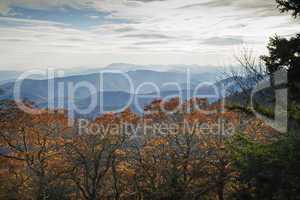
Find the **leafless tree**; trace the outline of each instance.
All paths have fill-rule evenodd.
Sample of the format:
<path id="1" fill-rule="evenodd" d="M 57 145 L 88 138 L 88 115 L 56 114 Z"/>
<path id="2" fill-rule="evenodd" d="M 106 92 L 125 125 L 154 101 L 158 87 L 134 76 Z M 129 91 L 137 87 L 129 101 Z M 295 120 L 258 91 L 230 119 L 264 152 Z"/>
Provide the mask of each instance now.
<path id="1" fill-rule="evenodd" d="M 249 103 L 250 95 L 252 89 L 261 81 L 268 78 L 268 74 L 266 68 L 261 59 L 262 58 L 257 58 L 254 54 L 253 50 L 246 47 L 243 47 L 239 55 L 235 55 L 234 57 L 238 64 L 238 67 L 231 66 L 223 73 L 225 78 L 232 79 L 233 84 L 238 87 L 229 88 L 229 95 L 233 95 L 239 92 L 239 97 L 242 98 L 246 105 Z"/>

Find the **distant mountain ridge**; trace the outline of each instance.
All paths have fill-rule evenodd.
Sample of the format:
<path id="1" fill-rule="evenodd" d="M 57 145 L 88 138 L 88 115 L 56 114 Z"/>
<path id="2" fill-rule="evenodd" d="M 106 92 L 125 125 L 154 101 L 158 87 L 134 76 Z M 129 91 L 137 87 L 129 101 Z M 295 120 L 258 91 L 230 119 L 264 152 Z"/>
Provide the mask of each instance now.
<path id="1" fill-rule="evenodd" d="M 124 72 L 143 70 L 147 70 L 159 72 L 177 72 L 181 73 L 185 72 L 189 70 L 194 73 L 217 73 L 221 71 L 220 67 L 213 66 L 191 65 L 180 64 L 174 65 L 142 65 L 123 63 L 113 63 L 103 67 L 86 67 L 88 66 L 74 68 L 50 67 L 50 68 L 64 72 L 64 76 L 66 77 L 70 76 L 85 75 L 96 73 L 106 70 L 114 70 Z M 29 70 L 12 71 L 6 70 L 0 70 L 0 85 L 2 81 L 7 81 L 16 79 L 19 75 Z M 36 76 L 32 79 L 45 79 L 45 77 Z M 36 67 L 32 69 L 37 69 Z M 47 69 L 46 67 L 45 73 Z"/>
<path id="2" fill-rule="evenodd" d="M 50 81 L 54 83 L 54 91 L 53 98 L 49 100 L 54 102 L 55 107 L 63 106 L 67 107 L 70 102 L 69 89 L 70 84 L 75 86 L 81 83 L 85 83 L 91 86 L 94 90 L 91 92 L 80 86 L 76 91 L 72 100 L 76 106 L 85 108 L 93 97 L 98 99 L 102 98 L 104 108 L 114 108 L 123 107 L 129 97 L 139 98 L 145 95 L 152 95 L 153 97 L 147 98 L 140 100 L 141 107 L 145 106 L 155 99 L 173 96 L 181 96 L 183 100 L 187 100 L 187 93 L 193 94 L 196 90 L 201 93 L 205 94 L 212 93 L 213 87 L 218 82 L 220 74 L 216 69 L 209 69 L 202 73 L 190 70 L 189 74 L 183 71 L 177 69 L 170 71 L 158 71 L 146 69 L 132 69 L 136 66 L 128 65 L 122 65 L 124 68 L 122 73 L 116 73 L 115 69 L 119 71 L 120 64 L 113 64 L 102 70 L 109 70 L 104 73 L 102 81 L 100 81 L 100 73 L 96 73 L 75 75 L 51 79 Z M 22 81 L 21 96 L 22 99 L 35 102 L 38 107 L 48 107 L 48 86 L 49 80 L 45 79 L 26 79 Z M 13 89 L 16 83 L 13 81 L 0 85 L 0 89 L 4 92 L 0 95 L 0 99 L 14 99 Z M 132 85 L 132 89 L 127 78 L 131 79 Z M 211 87 L 203 84 L 208 82 L 211 83 Z M 157 89 L 160 93 L 157 97 L 155 94 Z M 90 116 L 100 114 L 95 111 Z M 132 70 L 128 71 L 124 70 L 130 67 Z M 64 85 L 62 86 L 59 91 L 59 85 Z M 134 111 L 137 108 L 132 107 Z"/>

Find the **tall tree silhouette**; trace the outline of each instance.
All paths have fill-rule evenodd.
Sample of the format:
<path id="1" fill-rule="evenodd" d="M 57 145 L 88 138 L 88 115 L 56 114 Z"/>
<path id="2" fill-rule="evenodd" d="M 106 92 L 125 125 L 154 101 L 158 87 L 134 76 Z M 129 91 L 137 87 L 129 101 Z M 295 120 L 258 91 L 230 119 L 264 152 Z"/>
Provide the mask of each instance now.
<path id="1" fill-rule="evenodd" d="M 261 56 L 266 65 L 268 71 L 272 78 L 274 73 L 278 70 L 283 69 L 287 70 L 289 83 L 288 85 L 290 90 L 290 100 L 297 101 L 300 97 L 299 93 L 300 89 L 300 83 L 299 79 L 300 71 L 300 33 L 295 36 L 290 38 L 284 38 L 277 36 L 270 38 L 270 41 L 268 45 L 269 55 L 267 56 Z M 277 0 L 278 6 L 281 12 L 291 12 L 292 16 L 296 18 L 300 16 L 300 0 Z"/>

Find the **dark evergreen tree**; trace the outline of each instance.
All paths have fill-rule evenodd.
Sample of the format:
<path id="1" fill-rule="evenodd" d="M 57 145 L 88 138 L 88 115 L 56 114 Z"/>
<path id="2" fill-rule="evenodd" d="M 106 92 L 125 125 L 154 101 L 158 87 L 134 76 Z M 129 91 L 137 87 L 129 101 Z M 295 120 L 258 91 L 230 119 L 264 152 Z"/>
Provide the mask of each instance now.
<path id="1" fill-rule="evenodd" d="M 300 16 L 300 0 L 276 0 L 278 4 L 278 8 L 279 8 L 281 12 L 292 12 L 292 14 L 295 18 L 296 17 Z"/>
<path id="2" fill-rule="evenodd" d="M 286 69 L 288 73 L 288 79 L 291 97 L 295 100 L 299 99 L 300 81 L 299 76 L 300 78 L 300 34 L 297 34 L 296 36 L 289 39 L 276 36 L 270 39 L 268 47 L 269 52 L 269 56 L 263 56 L 262 58 L 265 62 L 267 69 L 271 76 L 278 70 L 282 69 Z"/>
<path id="3" fill-rule="evenodd" d="M 300 78 L 299 80 L 300 74 L 300 33 L 295 36 L 290 38 L 284 38 L 277 36 L 271 38 L 268 45 L 269 55 L 267 56 L 261 56 L 266 65 L 268 71 L 272 79 L 274 72 L 281 69 L 286 69 L 288 73 L 289 88 L 290 100 L 297 102 L 300 98 Z M 281 12 L 291 12 L 295 18 L 300 17 L 300 0 L 276 0 L 278 4 L 278 8 L 279 8 Z"/>

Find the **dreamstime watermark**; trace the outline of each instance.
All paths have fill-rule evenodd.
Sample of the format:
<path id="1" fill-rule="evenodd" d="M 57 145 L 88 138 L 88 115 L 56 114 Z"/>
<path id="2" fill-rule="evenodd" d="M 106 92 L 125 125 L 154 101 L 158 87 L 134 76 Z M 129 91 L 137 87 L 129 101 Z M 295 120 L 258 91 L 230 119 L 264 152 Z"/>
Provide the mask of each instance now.
<path id="1" fill-rule="evenodd" d="M 47 88 L 45 88 L 47 95 L 41 97 L 44 101 L 48 110 L 64 109 L 68 111 L 69 126 L 74 125 L 74 120 L 79 116 L 87 116 L 94 112 L 103 114 L 113 112 L 117 113 L 123 111 L 129 107 L 133 108 L 138 113 L 145 113 L 145 99 L 152 100 L 161 99 L 162 103 L 175 97 L 179 97 L 180 103 L 174 108 L 170 109 L 166 109 L 163 103 L 160 104 L 160 110 L 167 113 L 172 113 L 178 111 L 182 102 L 189 100 L 196 101 L 191 104 L 187 104 L 186 111 L 194 110 L 206 113 L 208 112 L 212 113 L 218 111 L 204 109 L 197 104 L 197 99 L 212 99 L 219 102 L 222 107 L 221 111 L 225 112 L 226 97 L 230 94 L 230 88 L 234 87 L 235 83 L 223 84 L 218 84 L 207 82 L 202 82 L 197 85 L 192 85 L 191 77 L 191 73 L 188 68 L 186 72 L 186 81 L 183 85 L 176 82 L 166 82 L 160 85 L 154 82 L 142 82 L 138 84 L 127 73 L 116 70 L 101 70 L 98 74 L 96 80 L 92 81 L 84 81 L 68 79 L 64 79 L 65 76 L 64 71 L 57 71 L 53 69 L 48 69 L 47 71 L 37 70 L 28 71 L 19 76 L 15 82 L 13 94 L 19 108 L 27 113 L 34 114 L 39 114 L 41 110 L 28 107 L 23 101 L 22 90 L 25 80 L 33 76 L 42 76 L 41 78 L 47 80 Z M 287 108 L 288 96 L 288 89 L 283 87 L 288 81 L 286 71 L 282 70 L 276 72 L 273 78 L 273 88 L 275 85 L 275 94 L 276 100 L 274 112 L 275 119 L 268 118 L 256 110 L 254 103 L 254 96 L 261 91 L 272 86 L 269 79 L 262 80 L 255 85 L 251 93 L 251 108 L 257 117 L 263 120 L 267 124 L 273 128 L 281 132 L 286 132 L 288 124 Z M 123 84 L 127 83 L 126 92 L 128 99 L 114 99 L 119 96 L 106 98 L 111 93 L 106 90 L 106 85 L 111 83 L 106 79 L 112 76 L 120 79 Z M 163 96 L 162 93 L 163 88 L 170 88 L 168 87 L 176 88 L 177 93 Z M 114 100 L 121 101 L 123 105 L 108 109 L 106 103 Z M 83 90 L 85 94 L 85 99 L 84 107 L 77 97 L 78 93 L 82 93 Z M 212 92 L 204 93 L 200 90 L 204 88 L 209 88 Z M 144 92 L 148 89 L 151 88 L 151 92 Z"/>

